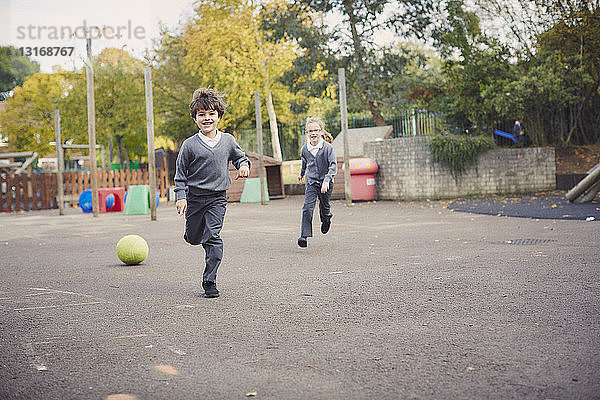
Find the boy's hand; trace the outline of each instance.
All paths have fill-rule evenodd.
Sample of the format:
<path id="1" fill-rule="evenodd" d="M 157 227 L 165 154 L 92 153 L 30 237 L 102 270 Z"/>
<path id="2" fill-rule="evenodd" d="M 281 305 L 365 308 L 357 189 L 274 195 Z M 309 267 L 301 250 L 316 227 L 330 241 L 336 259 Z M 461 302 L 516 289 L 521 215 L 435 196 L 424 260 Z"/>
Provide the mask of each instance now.
<path id="1" fill-rule="evenodd" d="M 329 183 L 328 181 L 324 181 L 321 188 L 321 193 L 326 193 L 329 189 Z"/>
<path id="2" fill-rule="evenodd" d="M 237 172 L 237 176 L 236 174 L 235 180 L 239 179 L 240 177 L 245 178 L 247 178 L 249 175 L 249 168 L 245 165 L 241 167 L 240 168 Z"/>
<path id="3" fill-rule="evenodd" d="M 178 215 L 180 215 L 185 214 L 185 213 L 187 209 L 187 200 L 185 199 L 181 199 L 176 201 L 176 207 Z"/>
<path id="4" fill-rule="evenodd" d="M 303 178 L 305 178 L 301 175 L 299 175 L 298 178 L 298 182 L 301 183 L 303 182 Z"/>

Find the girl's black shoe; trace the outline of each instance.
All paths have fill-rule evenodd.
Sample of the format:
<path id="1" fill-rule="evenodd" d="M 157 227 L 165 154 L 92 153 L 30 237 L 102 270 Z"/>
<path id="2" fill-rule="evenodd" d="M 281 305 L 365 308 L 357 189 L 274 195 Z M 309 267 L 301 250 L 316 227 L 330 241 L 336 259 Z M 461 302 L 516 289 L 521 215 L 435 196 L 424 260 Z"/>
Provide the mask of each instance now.
<path id="1" fill-rule="evenodd" d="M 219 297 L 219 292 L 216 286 L 215 282 L 206 281 L 202 283 L 202 285 L 205 291 L 204 296 L 204 297 L 208 298 L 212 298 Z"/>

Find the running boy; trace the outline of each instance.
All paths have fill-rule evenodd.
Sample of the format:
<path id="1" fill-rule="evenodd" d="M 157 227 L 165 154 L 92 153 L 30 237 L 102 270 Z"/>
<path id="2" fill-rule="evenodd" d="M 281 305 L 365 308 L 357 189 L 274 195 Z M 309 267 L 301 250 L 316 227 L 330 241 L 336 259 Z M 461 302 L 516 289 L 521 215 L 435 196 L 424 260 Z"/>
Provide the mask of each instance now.
<path id="1" fill-rule="evenodd" d="M 326 234 L 330 229 L 332 214 L 330 208 L 330 198 L 333 188 L 333 178 L 337 171 L 337 162 L 332 145 L 323 139 L 324 127 L 323 121 L 317 117 L 310 117 L 306 119 L 305 130 L 307 140 L 301 151 L 301 170 L 298 180 L 301 184 L 306 173 L 305 200 L 302 211 L 301 233 L 297 243 L 301 247 L 307 247 L 307 238 L 312 236 L 312 222 L 316 199 L 319 198 L 319 212 L 321 223 L 321 233 Z"/>
<path id="2" fill-rule="evenodd" d="M 200 88 L 195 91 L 190 106 L 190 113 L 200 131 L 184 141 L 177 156 L 175 177 L 176 207 L 178 214 L 185 214 L 186 222 L 184 240 L 193 245 L 201 244 L 205 251 L 205 266 L 202 285 L 205 297 L 219 297 L 219 292 L 216 286 L 217 271 L 221 263 L 223 252 L 223 242 L 220 235 L 225 215 L 227 202 L 226 191 L 230 187 L 229 164 L 230 160 L 238 171 L 235 179 L 248 177 L 251 163 L 232 135 L 218 130 L 217 126 L 227 107 L 222 95 L 211 89 Z"/>

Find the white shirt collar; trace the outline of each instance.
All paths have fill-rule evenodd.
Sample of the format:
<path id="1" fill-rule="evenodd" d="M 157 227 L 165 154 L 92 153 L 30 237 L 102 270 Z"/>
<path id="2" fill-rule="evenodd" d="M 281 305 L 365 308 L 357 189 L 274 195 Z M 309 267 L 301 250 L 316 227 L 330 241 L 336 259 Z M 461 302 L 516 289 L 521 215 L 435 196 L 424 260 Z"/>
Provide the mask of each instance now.
<path id="1" fill-rule="evenodd" d="M 220 140 L 222 136 L 221 132 L 217 130 L 217 135 L 213 138 L 211 138 L 205 135 L 199 130 L 197 134 L 204 143 L 211 147 L 214 147 Z"/>
<path id="2" fill-rule="evenodd" d="M 319 142 L 314 147 L 310 142 L 309 140 L 307 143 L 307 148 L 310 152 L 311 151 L 315 149 L 321 149 L 323 145 L 323 141 L 324 142 L 323 138 L 320 138 Z"/>

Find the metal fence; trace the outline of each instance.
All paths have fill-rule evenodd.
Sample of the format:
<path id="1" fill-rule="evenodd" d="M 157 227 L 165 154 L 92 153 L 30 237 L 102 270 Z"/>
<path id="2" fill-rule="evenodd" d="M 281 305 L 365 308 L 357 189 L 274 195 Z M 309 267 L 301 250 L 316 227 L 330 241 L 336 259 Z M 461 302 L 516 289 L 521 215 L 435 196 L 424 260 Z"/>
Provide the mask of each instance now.
<path id="1" fill-rule="evenodd" d="M 385 119 L 387 124 L 393 126 L 392 137 L 431 135 L 440 130 L 443 120 L 439 114 L 422 110 L 409 110 L 404 113 Z M 278 123 L 279 137 L 283 160 L 296 160 L 300 158 L 300 150 L 304 142 L 304 121 L 293 124 L 286 124 Z M 244 150 L 257 152 L 257 145 L 256 128 L 251 126 L 244 126 L 235 132 L 238 143 Z M 348 117 L 348 129 L 371 127 L 376 126 L 372 118 Z M 268 122 L 263 127 L 263 153 L 268 156 L 273 156 L 270 128 Z M 332 119 L 324 119 L 326 130 L 336 137 L 341 131 L 341 119 L 330 118 Z"/>

